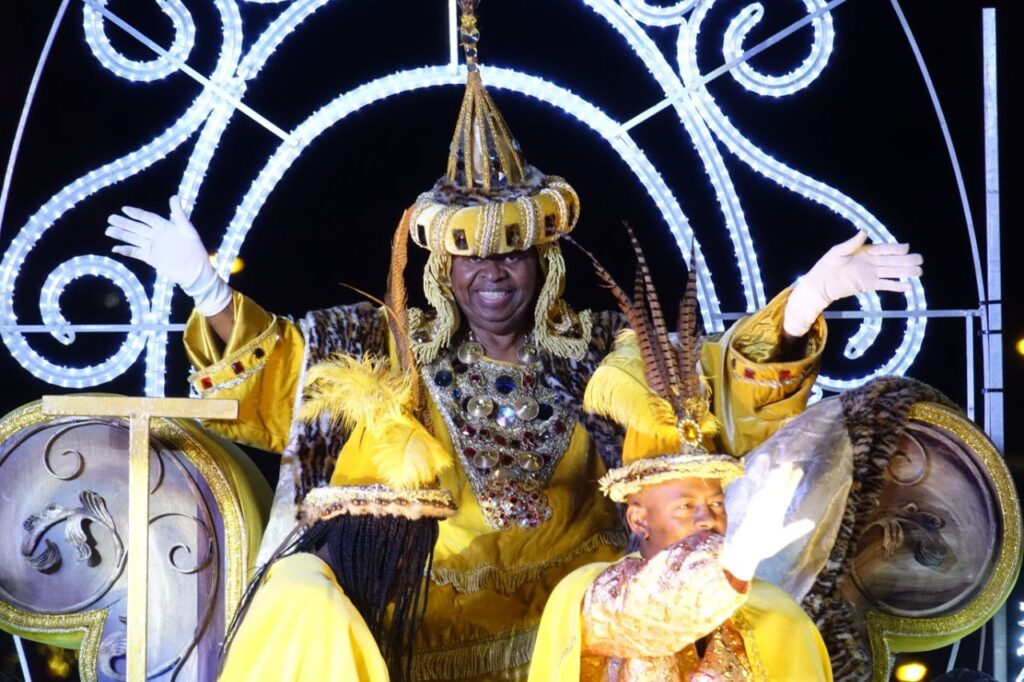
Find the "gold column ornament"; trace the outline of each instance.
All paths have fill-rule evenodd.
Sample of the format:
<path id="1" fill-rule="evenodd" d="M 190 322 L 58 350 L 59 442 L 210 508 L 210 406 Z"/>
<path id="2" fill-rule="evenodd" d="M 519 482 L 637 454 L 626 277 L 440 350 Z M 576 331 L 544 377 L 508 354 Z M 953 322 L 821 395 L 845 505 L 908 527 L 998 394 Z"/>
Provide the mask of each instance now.
<path id="1" fill-rule="evenodd" d="M 129 419 L 129 483 L 128 498 L 129 518 L 128 541 L 127 636 L 127 678 L 129 682 L 145 682 L 147 669 L 147 652 L 146 648 L 148 581 L 150 442 L 150 419 L 154 417 L 217 419 L 237 419 L 238 401 L 174 398 L 144 398 L 101 396 L 70 396 L 43 396 L 42 413 L 53 416 L 120 417 Z"/>

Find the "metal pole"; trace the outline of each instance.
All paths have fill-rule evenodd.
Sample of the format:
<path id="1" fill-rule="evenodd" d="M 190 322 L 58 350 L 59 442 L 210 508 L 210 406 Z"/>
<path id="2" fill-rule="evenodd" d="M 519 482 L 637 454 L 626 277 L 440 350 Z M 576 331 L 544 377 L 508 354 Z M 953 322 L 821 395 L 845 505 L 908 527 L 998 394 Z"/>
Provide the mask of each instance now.
<path id="1" fill-rule="evenodd" d="M 984 365 L 985 377 L 984 381 L 985 431 L 1001 453 L 1004 449 L 1004 406 L 1003 387 L 1001 286 L 999 152 L 997 82 L 996 13 L 995 8 L 983 8 L 982 13 L 983 39 L 984 127 L 985 147 L 987 293 L 984 308 L 988 323 L 985 339 Z M 1005 604 L 992 618 L 993 675 L 997 679 L 1007 679 L 1008 662 L 1007 625 Z"/>
<path id="2" fill-rule="evenodd" d="M 975 368 L 974 345 L 975 341 L 974 336 L 974 318 L 970 316 L 964 317 L 965 329 L 966 380 L 966 411 L 969 420 L 975 421 L 975 407 L 976 391 Z"/>

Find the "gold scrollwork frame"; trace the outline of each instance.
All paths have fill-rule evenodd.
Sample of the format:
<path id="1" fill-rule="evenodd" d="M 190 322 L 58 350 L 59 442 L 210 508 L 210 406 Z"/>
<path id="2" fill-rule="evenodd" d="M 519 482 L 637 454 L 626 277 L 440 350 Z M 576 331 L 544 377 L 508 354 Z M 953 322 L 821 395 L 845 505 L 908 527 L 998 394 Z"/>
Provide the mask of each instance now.
<path id="1" fill-rule="evenodd" d="M 256 557 L 261 534 L 262 522 L 253 527 L 253 520 L 264 518 L 251 494 L 242 494 L 239 466 L 224 450 L 224 445 L 187 421 L 154 417 L 151 423 L 150 434 L 178 449 L 197 470 L 209 488 L 222 516 L 225 542 L 223 553 L 225 564 L 225 622 L 230 622 L 248 581 L 251 563 Z M 0 600 L 0 625 L 4 630 L 34 640 L 44 640 L 53 644 L 79 650 L 79 674 L 83 682 L 97 681 L 96 665 L 102 633 L 108 614 L 107 608 L 68 614 L 38 614 L 22 610 Z M 43 415 L 41 401 L 35 401 L 15 410 L 0 420 L 0 444 L 18 431 L 47 422 L 67 418 Z"/>
<path id="2" fill-rule="evenodd" d="M 1021 567 L 1022 518 L 1020 505 L 1011 476 L 1001 455 L 976 425 L 956 412 L 933 403 L 921 403 L 912 405 L 908 418 L 941 428 L 959 439 L 974 452 L 991 477 L 1003 529 L 999 553 L 988 581 L 971 602 L 955 613 L 935 618 L 906 618 L 871 611 L 867 615 L 867 625 L 873 660 L 873 681 L 890 680 L 893 655 L 897 653 L 933 650 L 949 644 L 979 628 L 992 617 L 1008 597 L 1013 588 Z"/>

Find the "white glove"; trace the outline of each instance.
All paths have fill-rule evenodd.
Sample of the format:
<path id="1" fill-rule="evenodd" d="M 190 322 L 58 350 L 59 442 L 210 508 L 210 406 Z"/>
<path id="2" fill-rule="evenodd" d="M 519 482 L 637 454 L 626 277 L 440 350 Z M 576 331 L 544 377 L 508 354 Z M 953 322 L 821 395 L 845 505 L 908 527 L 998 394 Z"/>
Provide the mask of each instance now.
<path id="1" fill-rule="evenodd" d="M 112 252 L 143 261 L 181 287 L 184 292 L 194 299 L 196 309 L 205 316 L 212 316 L 222 311 L 232 302 L 231 288 L 214 270 L 207 251 L 198 233 L 185 214 L 179 196 L 171 196 L 170 201 L 170 215 L 168 219 L 138 208 L 124 206 L 123 211 L 127 218 L 117 214 L 109 216 L 105 235 L 127 243 L 112 247 Z"/>
<path id="2" fill-rule="evenodd" d="M 738 526 L 728 530 L 721 557 L 722 567 L 739 580 L 749 582 L 753 577 L 758 564 L 809 532 L 813 529 L 815 523 L 807 518 L 785 525 L 785 517 L 804 472 L 787 462 L 781 464 L 767 475 L 761 486 L 750 498 L 742 520 Z"/>
<path id="3" fill-rule="evenodd" d="M 909 244 L 865 244 L 868 235 L 862 229 L 854 237 L 831 248 L 795 286 L 785 308 L 783 324 L 784 331 L 791 336 L 800 337 L 806 334 L 817 317 L 834 301 L 860 293 L 881 290 L 885 291 L 906 292 L 910 290 L 910 284 L 898 278 L 921 277 L 923 260 L 920 254 L 909 254 Z"/>

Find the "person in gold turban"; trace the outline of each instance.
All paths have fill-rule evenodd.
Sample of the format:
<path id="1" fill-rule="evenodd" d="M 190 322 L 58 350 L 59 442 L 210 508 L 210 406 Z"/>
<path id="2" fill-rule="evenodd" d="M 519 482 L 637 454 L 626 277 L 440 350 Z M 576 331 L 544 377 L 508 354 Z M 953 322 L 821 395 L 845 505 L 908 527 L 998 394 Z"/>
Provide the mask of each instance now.
<path id="1" fill-rule="evenodd" d="M 565 265 L 559 242 L 580 220 L 580 200 L 567 182 L 531 167 L 484 86 L 477 59 L 478 31 L 471 1 L 463 3 L 461 29 L 468 79 L 445 174 L 404 213 L 398 232 L 431 252 L 422 279 L 428 310 L 409 309 L 397 337 L 384 310 L 367 302 L 316 311 L 296 322 L 273 315 L 216 277 L 197 233 L 174 198 L 169 219 L 133 207 L 111 218 L 107 234 L 126 243 L 114 247 L 115 252 L 146 261 L 176 282 L 197 302 L 183 339 L 195 371 L 190 380 L 198 395 L 240 400 L 240 420 L 206 424 L 228 438 L 282 455 L 282 470 L 263 548 L 275 548 L 295 521 L 301 500 L 347 465 L 342 453 L 353 433 L 345 421 L 297 418 L 303 410 L 305 378 L 317 365 L 340 355 L 398 361 L 401 337 L 406 336 L 424 398 L 418 417 L 451 456 L 454 465 L 440 472 L 438 485 L 452 494 L 459 510 L 439 523 L 426 611 L 416 637 L 412 676 L 417 679 L 524 679 L 542 610 L 552 587 L 575 567 L 620 556 L 628 539 L 614 505 L 600 494 L 595 482 L 620 461 L 622 430 L 609 420 L 580 412 L 584 388 L 626 322 L 619 313 L 575 311 L 564 301 Z M 763 309 L 703 346 L 701 361 L 712 385 L 713 407 L 721 419 L 720 452 L 744 453 L 802 410 L 815 377 L 826 331 L 818 310 L 822 297 L 803 296 L 791 307 L 789 289 Z M 405 239 L 394 244 L 392 282 L 404 267 Z M 795 335 L 786 335 L 782 324 L 799 310 Z"/>

